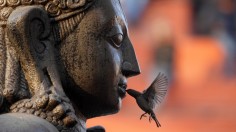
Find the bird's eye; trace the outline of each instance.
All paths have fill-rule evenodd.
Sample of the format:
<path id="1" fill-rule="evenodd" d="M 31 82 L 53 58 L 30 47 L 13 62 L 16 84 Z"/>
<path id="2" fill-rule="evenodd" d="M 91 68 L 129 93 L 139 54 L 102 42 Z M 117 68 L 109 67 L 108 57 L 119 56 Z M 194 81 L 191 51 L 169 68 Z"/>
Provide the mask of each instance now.
<path id="1" fill-rule="evenodd" d="M 117 34 L 110 37 L 111 42 L 115 45 L 113 46 L 116 46 L 118 49 L 121 45 L 123 40 L 123 35 L 120 33 Z"/>

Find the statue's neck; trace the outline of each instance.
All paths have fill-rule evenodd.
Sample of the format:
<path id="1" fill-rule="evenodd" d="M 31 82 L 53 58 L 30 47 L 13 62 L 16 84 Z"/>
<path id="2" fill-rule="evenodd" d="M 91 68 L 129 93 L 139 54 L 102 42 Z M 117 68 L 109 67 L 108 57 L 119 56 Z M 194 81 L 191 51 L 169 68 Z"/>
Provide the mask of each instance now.
<path id="1" fill-rule="evenodd" d="M 77 125 L 75 126 L 77 131 L 75 132 L 86 132 L 86 122 L 84 120 L 80 119 L 77 120 Z"/>
<path id="2" fill-rule="evenodd" d="M 76 129 L 80 131 L 78 132 L 86 132 L 86 123 L 87 119 L 79 110 L 76 105 L 73 105 L 74 109 L 75 109 L 75 113 L 77 117 L 76 119 L 77 121 Z"/>

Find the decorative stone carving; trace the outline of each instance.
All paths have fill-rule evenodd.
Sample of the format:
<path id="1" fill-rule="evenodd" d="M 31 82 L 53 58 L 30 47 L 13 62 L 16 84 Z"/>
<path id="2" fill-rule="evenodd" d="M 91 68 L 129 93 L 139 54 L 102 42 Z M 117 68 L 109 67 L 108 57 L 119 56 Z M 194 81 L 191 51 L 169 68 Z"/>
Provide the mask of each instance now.
<path id="1" fill-rule="evenodd" d="M 54 125 L 60 131 L 67 132 L 82 132 L 86 131 L 85 123 L 87 119 L 99 116 L 111 114 L 118 112 L 121 104 L 121 100 L 124 96 L 128 77 L 136 75 L 140 73 L 139 67 L 135 55 L 134 50 L 128 36 L 127 24 L 119 0 L 21 0 L 0 0 L 0 113 L 25 113 L 37 116 Z M 8 128 L 13 131 L 10 126 L 5 126 L 4 130 Z M 36 125 L 33 121 L 30 125 Z"/>

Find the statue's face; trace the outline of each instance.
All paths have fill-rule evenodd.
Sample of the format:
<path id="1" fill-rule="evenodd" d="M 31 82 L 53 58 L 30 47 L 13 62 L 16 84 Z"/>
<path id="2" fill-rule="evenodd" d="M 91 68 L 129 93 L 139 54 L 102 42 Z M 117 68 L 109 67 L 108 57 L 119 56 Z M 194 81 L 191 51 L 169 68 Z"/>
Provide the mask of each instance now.
<path id="1" fill-rule="evenodd" d="M 92 117 L 107 114 L 116 113 L 120 108 L 121 100 L 125 95 L 125 91 L 127 84 L 127 77 L 136 75 L 140 73 L 139 67 L 136 58 L 133 48 L 128 36 L 127 29 L 127 23 L 124 15 L 118 0 L 98 0 L 89 10 L 75 31 L 68 36 L 62 43 L 60 52 L 68 75 L 65 79 L 74 84 L 73 86 L 67 82 L 65 89 L 69 89 L 67 93 L 73 96 L 72 101 L 75 102 L 85 115 Z M 93 111 L 92 115 L 90 115 L 85 111 Z M 84 91 L 83 97 L 79 94 Z"/>

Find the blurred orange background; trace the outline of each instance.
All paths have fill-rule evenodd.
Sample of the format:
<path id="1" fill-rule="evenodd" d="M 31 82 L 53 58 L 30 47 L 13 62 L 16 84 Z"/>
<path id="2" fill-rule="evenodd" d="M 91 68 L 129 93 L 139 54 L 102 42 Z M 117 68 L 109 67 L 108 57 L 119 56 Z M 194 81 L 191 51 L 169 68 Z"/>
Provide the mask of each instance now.
<path id="1" fill-rule="evenodd" d="M 140 17 L 135 23 L 130 22 L 129 29 L 130 37 L 133 43 L 142 73 L 138 76 L 128 79 L 128 87 L 142 91 L 149 86 L 159 71 L 166 73 L 169 77 L 170 82 L 167 96 L 161 106 L 156 110 L 156 114 L 162 126 L 161 128 L 157 128 L 154 122 L 149 123 L 148 118 L 138 119 L 144 112 L 138 107 L 134 99 L 127 95 L 123 100 L 121 111 L 116 114 L 103 117 L 94 118 L 87 121 L 87 127 L 99 125 L 104 126 L 107 132 L 174 132 L 236 132 L 236 77 L 235 73 L 236 65 L 235 56 L 231 57 L 230 63 L 226 63 L 230 54 L 225 46 L 227 42 L 212 35 L 193 34 L 193 28 L 196 21 L 193 10 L 194 6 L 193 1 L 187 0 L 150 0 Z M 221 0 L 221 5 L 227 5 L 227 0 Z M 228 9 L 232 6 L 222 6 Z M 235 14 L 235 5 L 233 8 Z M 225 66 L 229 64 L 229 68 Z M 236 46 L 235 41 L 233 46 Z M 214 27 L 218 29 L 218 26 Z"/>

